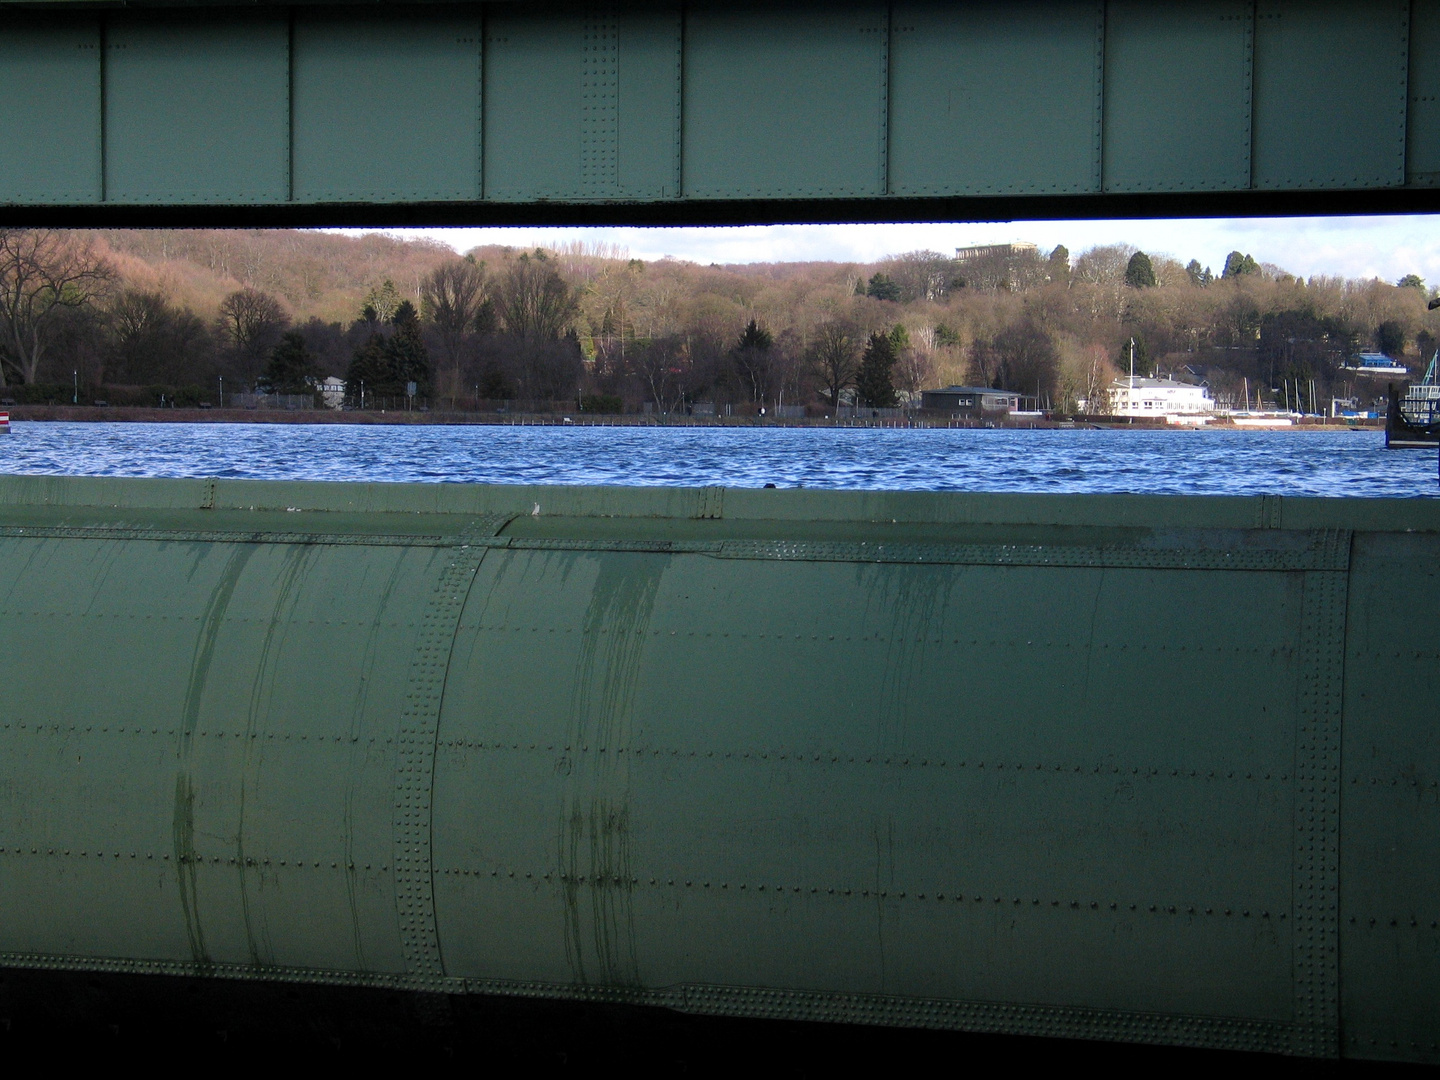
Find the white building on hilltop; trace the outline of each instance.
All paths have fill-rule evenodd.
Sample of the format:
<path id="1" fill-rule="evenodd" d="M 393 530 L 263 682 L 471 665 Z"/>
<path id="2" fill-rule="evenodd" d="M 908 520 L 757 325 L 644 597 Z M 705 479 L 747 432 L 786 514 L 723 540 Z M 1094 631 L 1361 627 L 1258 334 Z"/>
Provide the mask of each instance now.
<path id="1" fill-rule="evenodd" d="M 1111 414 L 1118 416 L 1164 419 L 1170 417 L 1203 417 L 1214 413 L 1214 401 L 1206 387 L 1177 382 L 1170 378 L 1164 379 L 1129 376 L 1116 379 L 1110 389 Z"/>

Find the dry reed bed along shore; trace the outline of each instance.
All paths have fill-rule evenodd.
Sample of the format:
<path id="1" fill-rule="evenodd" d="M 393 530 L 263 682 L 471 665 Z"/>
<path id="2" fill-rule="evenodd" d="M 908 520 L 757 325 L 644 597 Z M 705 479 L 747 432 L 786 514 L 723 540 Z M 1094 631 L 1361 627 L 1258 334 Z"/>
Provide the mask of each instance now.
<path id="1" fill-rule="evenodd" d="M 522 414 L 449 411 L 397 411 L 217 409 L 175 409 L 154 407 L 19 405 L 8 407 L 11 420 L 111 423 L 218 423 L 403 425 L 580 426 L 652 427 L 665 426 L 724 427 L 977 429 L 988 428 L 1016 430 L 1079 429 L 1234 431 L 1257 432 L 1331 432 L 1349 430 L 1383 430 L 1383 420 L 1339 421 L 1311 417 L 1296 425 L 1274 428 L 1241 427 L 1222 421 L 1195 427 L 1171 425 L 1145 420 L 1130 424 L 1122 418 L 1084 417 L 1074 419 L 1016 418 L 989 422 L 922 414 L 907 418 L 797 418 L 652 416 L 643 414 L 591 415 L 577 411 L 571 414 Z"/>

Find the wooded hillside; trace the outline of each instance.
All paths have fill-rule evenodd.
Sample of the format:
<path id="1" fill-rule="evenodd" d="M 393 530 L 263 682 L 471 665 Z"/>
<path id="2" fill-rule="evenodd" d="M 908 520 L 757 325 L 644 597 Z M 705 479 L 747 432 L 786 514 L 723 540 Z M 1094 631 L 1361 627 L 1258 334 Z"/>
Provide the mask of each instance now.
<path id="1" fill-rule="evenodd" d="M 219 390 L 303 393 L 328 374 L 349 380 L 347 400 L 368 405 L 400 395 L 414 381 L 422 400 L 463 409 L 482 399 L 588 400 L 599 409 L 676 408 L 699 399 L 748 406 L 894 403 L 923 388 L 958 383 L 998 386 L 1038 397 L 1042 406 L 1074 410 L 1128 366 L 1130 340 L 1135 342 L 1136 370 L 1207 381 L 1222 402 L 1246 380 L 1252 391 L 1298 384 L 1320 395 L 1372 397 L 1384 390 L 1347 376 L 1341 366 L 1358 351 L 1373 348 L 1417 366 L 1428 360 L 1440 331 L 1435 292 L 1413 275 L 1395 283 L 1315 277 L 1305 281 L 1238 251 L 1216 270 L 1116 244 L 1079 253 L 1001 248 L 963 261 L 933 251 L 900 254 L 875 264 L 787 263 L 720 266 L 629 259 L 624 251 L 574 244 L 553 252 L 481 247 L 462 257 L 438 242 L 298 231 L 171 230 L 79 232 L 0 230 L 0 374 L 12 398 L 70 400 L 77 379 L 89 396 L 214 400 Z"/>

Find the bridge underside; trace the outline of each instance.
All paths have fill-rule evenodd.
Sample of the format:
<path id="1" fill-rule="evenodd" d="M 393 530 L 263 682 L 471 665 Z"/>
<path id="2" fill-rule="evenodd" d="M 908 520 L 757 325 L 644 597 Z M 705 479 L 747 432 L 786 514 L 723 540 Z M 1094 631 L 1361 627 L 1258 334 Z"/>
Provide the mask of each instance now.
<path id="1" fill-rule="evenodd" d="M 8 5 L 0 27 L 0 211 L 10 223 L 123 224 L 680 223 L 1418 211 L 1440 209 L 1440 1 L 1103 0 L 956 4 L 899 0 L 895 3 L 686 4 L 551 6 L 521 2 L 461 5 L 76 7 L 66 2 Z"/>

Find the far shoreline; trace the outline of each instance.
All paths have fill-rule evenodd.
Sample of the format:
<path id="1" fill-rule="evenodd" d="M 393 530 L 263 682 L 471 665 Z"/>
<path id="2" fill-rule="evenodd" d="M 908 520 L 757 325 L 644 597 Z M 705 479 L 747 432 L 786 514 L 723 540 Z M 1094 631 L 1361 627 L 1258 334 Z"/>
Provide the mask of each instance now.
<path id="1" fill-rule="evenodd" d="M 920 414 L 901 418 L 777 418 L 752 416 L 704 417 L 676 415 L 556 413 L 490 413 L 449 411 L 218 409 L 98 406 L 13 405 L 6 409 L 12 422 L 275 424 L 343 424 L 369 426 L 517 426 L 656 427 L 995 430 L 1065 430 L 1206 431 L 1260 433 L 1310 433 L 1384 430 L 1384 420 L 1335 420 L 1310 416 L 1296 424 L 1276 426 L 1243 426 L 1222 421 L 1199 425 L 1174 425 L 1149 421 L 1131 422 L 1121 418 L 1085 417 L 1066 419 L 1031 417 L 984 420 Z"/>

